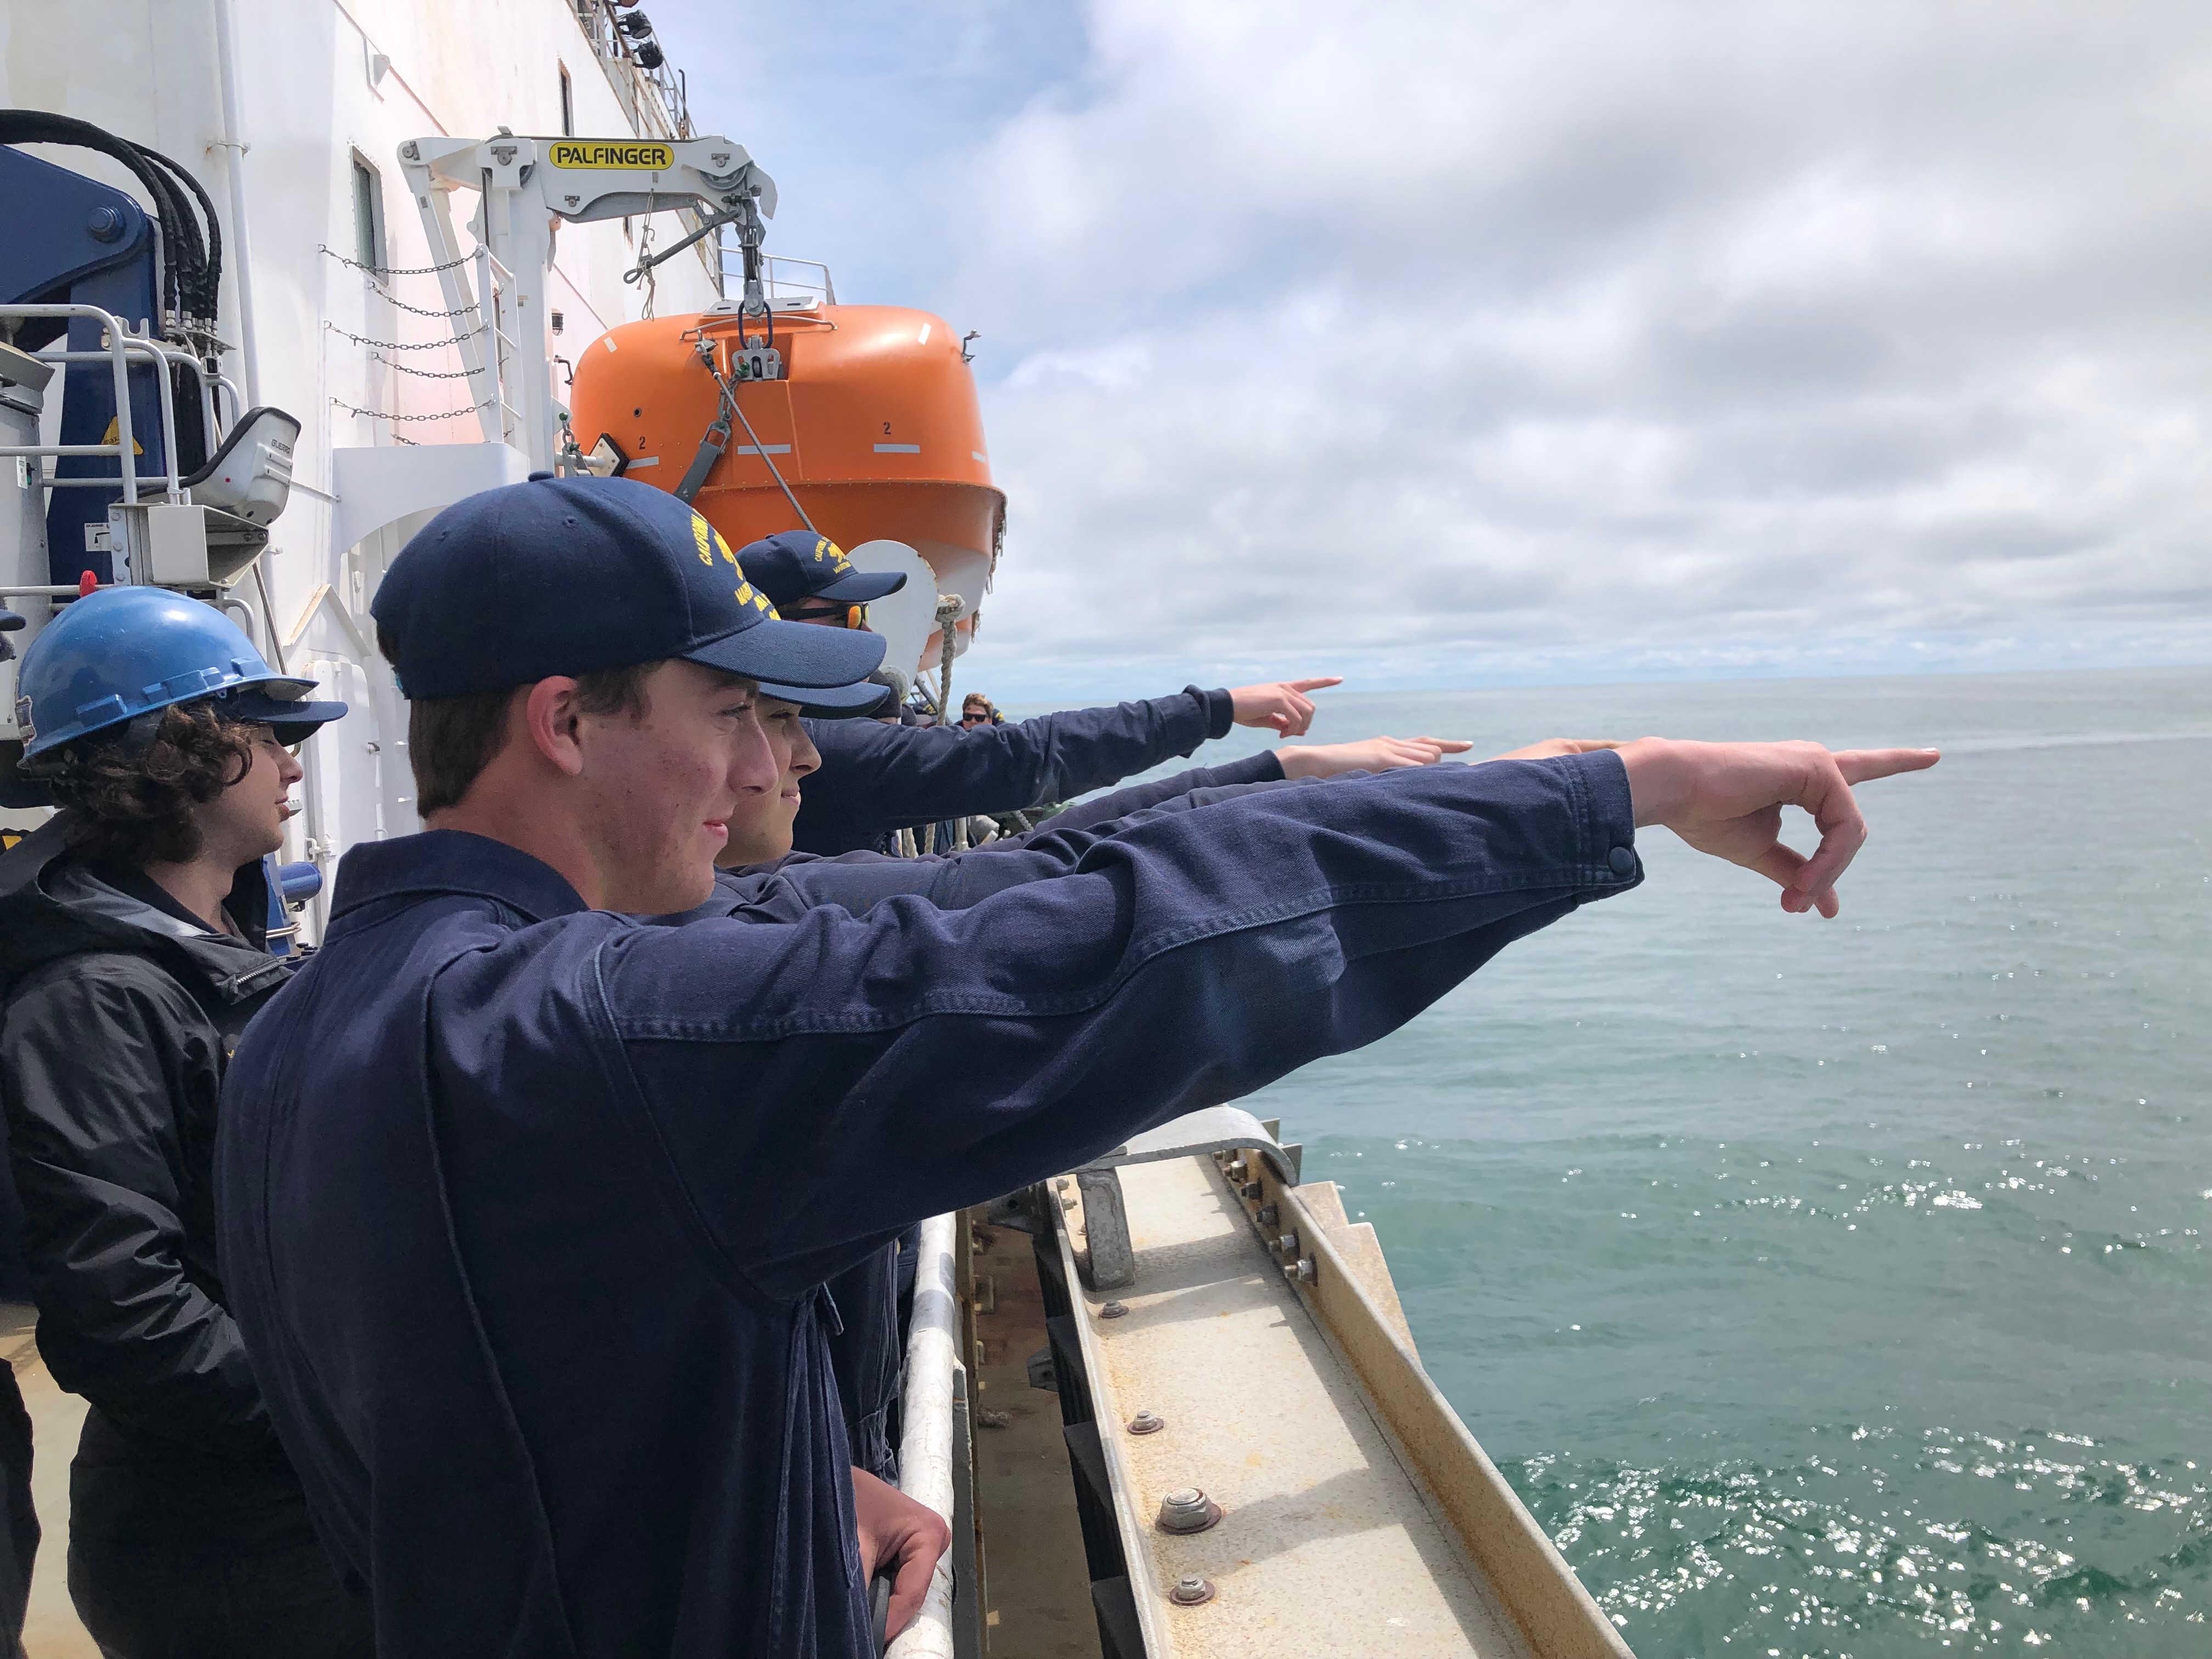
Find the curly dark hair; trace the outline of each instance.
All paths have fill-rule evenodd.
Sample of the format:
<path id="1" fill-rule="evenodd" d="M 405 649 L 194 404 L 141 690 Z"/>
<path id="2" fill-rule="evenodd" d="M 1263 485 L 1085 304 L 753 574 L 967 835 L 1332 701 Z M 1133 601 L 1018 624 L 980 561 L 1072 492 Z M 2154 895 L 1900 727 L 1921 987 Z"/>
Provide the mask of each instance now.
<path id="1" fill-rule="evenodd" d="M 204 839 L 187 807 L 210 801 L 246 777 L 253 764 L 253 728 L 218 715 L 210 702 L 204 700 L 167 708 L 149 746 L 135 752 L 125 726 L 115 726 L 67 746 L 43 773 L 54 803 L 73 814 L 67 842 L 74 853 L 91 864 L 182 863 L 198 855 Z"/>

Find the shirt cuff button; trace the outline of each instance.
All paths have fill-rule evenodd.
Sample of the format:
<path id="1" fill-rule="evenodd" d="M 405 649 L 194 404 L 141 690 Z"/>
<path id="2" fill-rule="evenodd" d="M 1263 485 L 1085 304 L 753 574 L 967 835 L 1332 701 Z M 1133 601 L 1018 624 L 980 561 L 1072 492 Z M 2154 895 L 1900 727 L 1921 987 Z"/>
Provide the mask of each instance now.
<path id="1" fill-rule="evenodd" d="M 1631 848 L 1625 847 L 1614 847 L 1609 853 L 1607 862 L 1613 872 L 1619 877 L 1626 878 L 1633 871 L 1636 862 L 1635 855 Z"/>

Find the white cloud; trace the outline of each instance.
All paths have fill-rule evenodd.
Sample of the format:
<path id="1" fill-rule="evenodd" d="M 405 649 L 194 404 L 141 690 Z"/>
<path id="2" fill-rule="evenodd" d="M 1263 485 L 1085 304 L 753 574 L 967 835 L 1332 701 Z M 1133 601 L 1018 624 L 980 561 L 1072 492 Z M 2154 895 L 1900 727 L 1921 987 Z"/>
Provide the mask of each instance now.
<path id="1" fill-rule="evenodd" d="M 1447 684 L 1492 676 L 2212 655 L 2206 454 L 2212 434 L 2205 278 L 2212 239 L 2212 14 L 2198 4 L 1517 3 L 1101 0 L 1046 53 L 994 52 L 1012 13 L 971 4 L 954 58 L 993 80 L 983 118 L 893 155 L 849 239 L 871 247 L 876 277 L 982 331 L 993 461 L 1012 501 L 1008 556 L 974 667 L 1010 690 L 1121 689 L 1166 675 L 1343 664 L 1376 682 Z M 941 97 L 945 77 L 924 64 L 913 85 Z M 884 242 L 905 249 L 904 270 L 880 267 Z"/>

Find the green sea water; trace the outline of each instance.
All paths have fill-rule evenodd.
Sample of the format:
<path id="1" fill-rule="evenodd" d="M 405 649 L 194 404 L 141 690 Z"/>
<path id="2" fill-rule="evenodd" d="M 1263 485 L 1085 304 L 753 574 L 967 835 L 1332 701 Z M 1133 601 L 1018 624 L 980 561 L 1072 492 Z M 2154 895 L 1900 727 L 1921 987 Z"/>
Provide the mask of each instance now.
<path id="1" fill-rule="evenodd" d="M 1643 1659 L 1735 1654 L 1867 1659 L 1929 1653 L 2212 1656 L 2212 670 L 2156 671 L 1324 696 L 1316 738 L 1426 732 L 1477 739 L 1484 754 L 1540 736 L 1809 737 L 1837 745 L 1941 744 L 1939 769 L 1861 791 L 1874 836 L 1844 882 L 1838 921 L 1783 915 L 1767 884 L 1645 831 L 1646 884 L 1528 939 L 1392 1039 L 1302 1072 L 1258 1098 L 1306 1148 L 1307 1177 L 1342 1182 L 1347 1209 L 1377 1225 L 1428 1368 Z M 1199 758 L 1255 746 L 1243 732 Z"/>

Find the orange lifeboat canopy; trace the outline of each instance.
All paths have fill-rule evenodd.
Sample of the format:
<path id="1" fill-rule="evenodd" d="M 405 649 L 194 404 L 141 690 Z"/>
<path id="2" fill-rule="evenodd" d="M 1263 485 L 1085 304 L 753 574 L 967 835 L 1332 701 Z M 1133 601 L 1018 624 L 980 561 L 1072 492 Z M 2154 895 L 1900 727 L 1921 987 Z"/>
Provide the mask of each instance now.
<path id="1" fill-rule="evenodd" d="M 902 307 L 831 306 L 773 313 L 773 343 L 782 364 L 778 379 L 735 380 L 736 360 L 769 331 L 759 319 L 744 325 L 734 313 L 639 320 L 609 330 L 580 355 L 572 386 L 572 428 L 586 452 L 605 434 L 629 459 L 623 476 L 674 492 L 690 470 L 720 409 L 719 392 L 699 349 L 705 342 L 743 413 L 692 504 L 734 548 L 802 524 L 776 477 L 779 473 L 817 531 L 848 550 L 884 538 L 910 545 L 935 572 L 939 590 L 968 600 L 955 647 L 963 651 L 995 563 L 1004 526 L 1005 495 L 993 484 L 975 381 L 956 334 L 939 317 Z M 923 656 L 933 665 L 938 647 L 933 639 Z"/>

